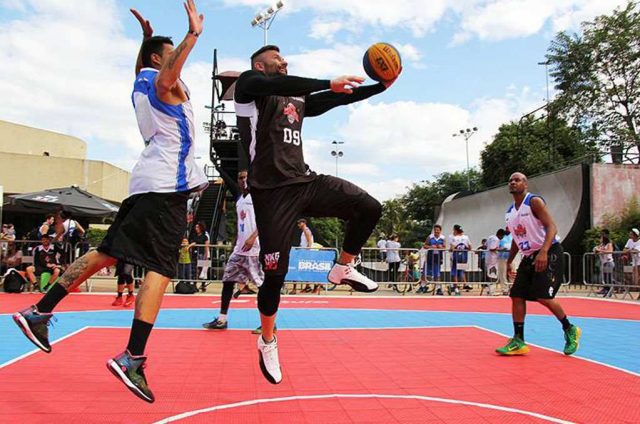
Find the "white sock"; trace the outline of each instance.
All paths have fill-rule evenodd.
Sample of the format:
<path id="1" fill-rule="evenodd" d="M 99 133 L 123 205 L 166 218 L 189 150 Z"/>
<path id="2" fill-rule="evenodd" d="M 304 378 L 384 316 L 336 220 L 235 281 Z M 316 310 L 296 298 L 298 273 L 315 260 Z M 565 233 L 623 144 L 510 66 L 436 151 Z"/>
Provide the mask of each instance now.
<path id="1" fill-rule="evenodd" d="M 225 322 L 227 321 L 227 314 L 220 314 L 218 317 L 218 321 Z"/>

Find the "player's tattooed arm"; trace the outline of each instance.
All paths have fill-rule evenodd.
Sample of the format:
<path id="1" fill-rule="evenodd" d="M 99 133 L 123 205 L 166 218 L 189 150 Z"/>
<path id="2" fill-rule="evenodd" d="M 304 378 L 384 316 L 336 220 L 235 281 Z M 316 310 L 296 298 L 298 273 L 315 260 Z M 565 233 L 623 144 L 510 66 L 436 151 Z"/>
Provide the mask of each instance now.
<path id="1" fill-rule="evenodd" d="M 183 40 L 174 50 L 169 57 L 165 60 L 155 81 L 156 86 L 159 99 L 170 104 L 176 104 L 186 100 L 186 96 L 179 82 L 180 74 L 189 54 L 195 45 L 196 42 L 203 29 L 203 24 L 204 16 L 198 13 L 195 4 L 193 0 L 188 0 L 184 5 L 189 21 L 189 31 Z"/>

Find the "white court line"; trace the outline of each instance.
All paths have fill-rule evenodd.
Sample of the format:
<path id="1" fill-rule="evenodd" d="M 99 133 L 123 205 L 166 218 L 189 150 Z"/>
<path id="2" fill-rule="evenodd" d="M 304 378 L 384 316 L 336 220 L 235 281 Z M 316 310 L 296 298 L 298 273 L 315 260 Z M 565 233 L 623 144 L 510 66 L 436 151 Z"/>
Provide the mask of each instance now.
<path id="1" fill-rule="evenodd" d="M 0 365 L 0 369 L 5 367 L 25 358 L 41 351 L 41 349 L 37 348 L 33 350 L 15 358 L 8 361 Z M 76 335 L 81 332 L 91 327 L 87 326 L 75 331 L 58 339 L 51 343 L 52 346 L 66 339 Z"/>
<path id="2" fill-rule="evenodd" d="M 177 421 L 186 418 L 205 413 L 234 408 L 250 406 L 260 404 L 301 400 L 310 400 L 344 398 L 349 399 L 406 399 L 427 401 L 470 406 L 507 412 L 534 417 L 540 419 L 550 422 L 565 424 L 573 424 L 573 422 L 560 419 L 537 413 L 514 408 L 482 403 L 453 399 L 415 395 L 362 394 L 327 394 L 325 395 L 313 395 L 258 399 L 211 407 L 187 412 L 157 421 L 156 424 L 162 424 Z"/>

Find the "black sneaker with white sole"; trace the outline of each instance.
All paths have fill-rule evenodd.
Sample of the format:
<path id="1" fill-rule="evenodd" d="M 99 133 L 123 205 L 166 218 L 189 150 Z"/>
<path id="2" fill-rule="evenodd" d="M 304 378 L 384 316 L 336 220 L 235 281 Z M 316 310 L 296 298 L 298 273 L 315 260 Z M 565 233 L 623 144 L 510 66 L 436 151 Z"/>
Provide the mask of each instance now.
<path id="1" fill-rule="evenodd" d="M 378 283 L 375 282 L 358 272 L 352 264 L 344 265 L 337 263 L 335 263 L 328 275 L 328 281 L 336 285 L 343 284 L 351 286 L 355 291 L 362 292 L 374 292 L 379 289 Z"/>
<path id="2" fill-rule="evenodd" d="M 147 357 L 145 356 L 134 356 L 127 350 L 116 357 L 107 361 L 107 367 L 111 373 L 124 383 L 127 388 L 138 397 L 147 402 L 152 403 L 155 401 L 155 397 L 149 388 L 144 373 Z"/>
<path id="3" fill-rule="evenodd" d="M 51 353 L 51 346 L 48 337 L 48 326 L 51 325 L 51 319 L 53 318 L 53 314 L 49 313 L 39 313 L 35 304 L 29 307 L 13 314 L 13 320 L 27 338 L 35 345 L 43 351 L 47 353 Z"/>

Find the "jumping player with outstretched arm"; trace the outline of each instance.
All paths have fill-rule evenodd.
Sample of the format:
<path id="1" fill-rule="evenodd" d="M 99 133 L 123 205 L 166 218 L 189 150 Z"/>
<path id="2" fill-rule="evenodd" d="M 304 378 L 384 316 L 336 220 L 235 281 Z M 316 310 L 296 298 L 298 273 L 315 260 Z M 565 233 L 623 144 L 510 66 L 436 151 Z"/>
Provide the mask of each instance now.
<path id="1" fill-rule="evenodd" d="M 242 141 L 250 160 L 249 178 L 261 243 L 260 259 L 265 273 L 265 280 L 258 293 L 258 306 L 261 316 L 262 335 L 257 339 L 261 370 L 268 381 L 277 385 L 282 378 L 274 329 L 276 315 L 280 300 L 280 292 L 287 270 L 292 237 L 296 221 L 300 216 L 323 217 L 338 217 L 348 222 L 342 251 L 328 278 L 333 284 L 347 284 L 357 291 L 370 292 L 377 290 L 378 285 L 353 268 L 353 260 L 370 235 L 381 214 L 381 204 L 359 187 L 339 178 L 315 173 L 305 164 L 302 147 L 302 124 L 305 117 L 318 116 L 338 106 L 360 101 L 382 92 L 394 82 L 358 87 L 365 79 L 354 76 L 344 76 L 331 80 L 322 80 L 289 76 L 286 62 L 277 46 L 269 45 L 258 50 L 251 57 L 251 70 L 241 74 L 236 84 L 235 97 L 235 108 Z"/>

